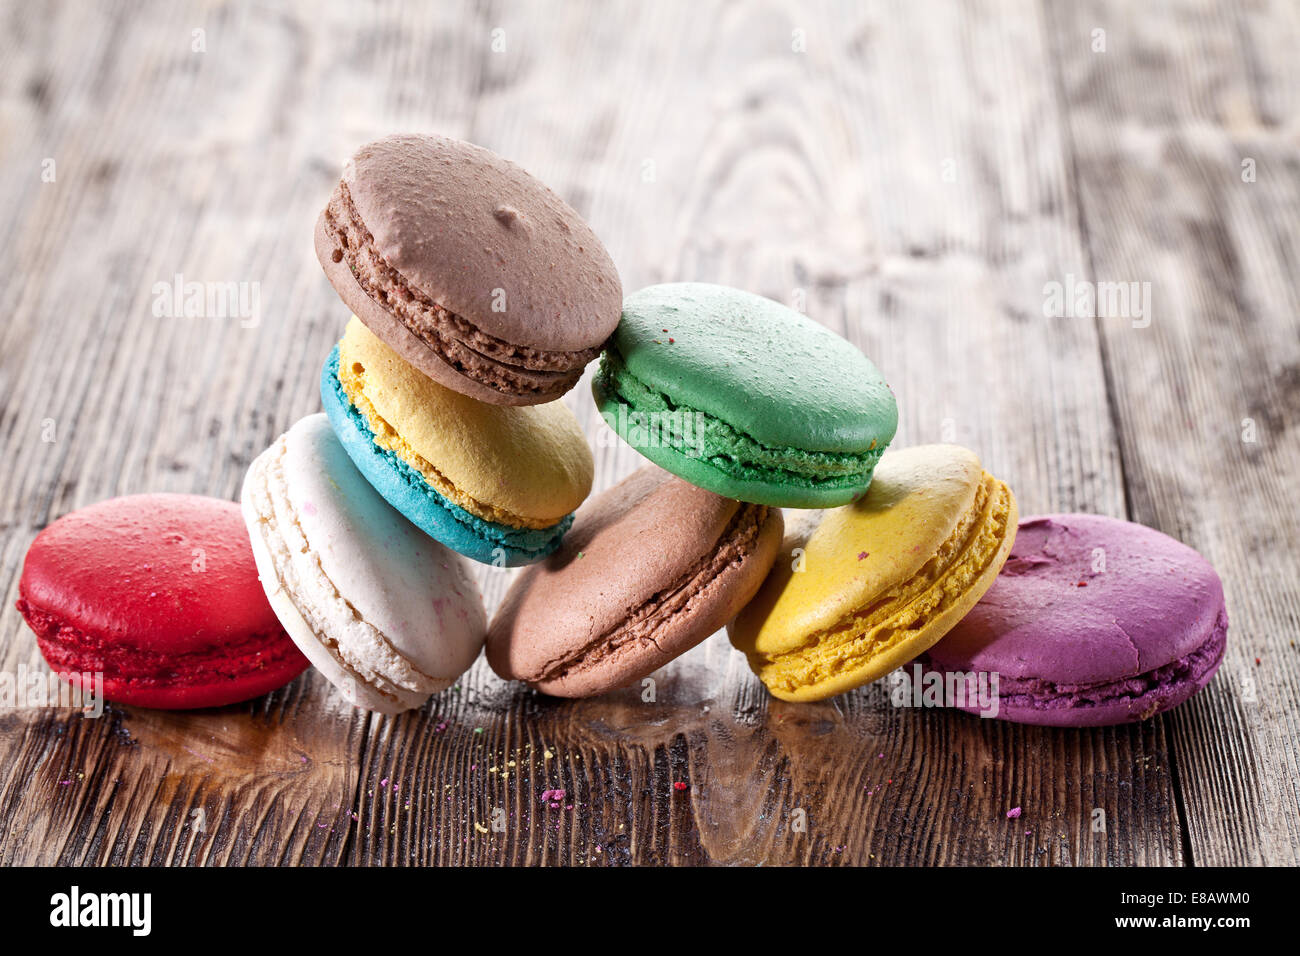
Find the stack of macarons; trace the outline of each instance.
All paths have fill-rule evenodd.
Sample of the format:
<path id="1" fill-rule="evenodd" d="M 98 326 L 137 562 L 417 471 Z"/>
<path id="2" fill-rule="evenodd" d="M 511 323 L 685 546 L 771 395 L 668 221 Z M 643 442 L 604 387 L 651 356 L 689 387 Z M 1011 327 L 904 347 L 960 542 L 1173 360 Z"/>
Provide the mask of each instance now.
<path id="1" fill-rule="evenodd" d="M 415 708 L 459 677 L 479 655 L 486 633 L 486 612 L 466 560 L 507 568 L 535 563 L 558 550 L 593 482 L 594 464 L 584 433 L 562 399 L 620 322 L 622 287 L 609 254 L 578 214 L 529 173 L 483 148 L 439 136 L 392 136 L 364 146 L 349 161 L 316 225 L 315 248 L 325 274 L 353 316 L 323 364 L 319 388 L 325 413 L 301 420 L 252 463 L 244 482 L 243 509 L 259 571 L 274 610 L 304 654 L 356 705 L 385 713 Z"/>
<path id="2" fill-rule="evenodd" d="M 999 717 L 1071 727 L 1140 720 L 1179 704 L 1211 679 L 1223 656 L 1227 623 L 1219 577 L 1196 552 L 1148 528 L 1084 514 L 1020 519 L 1014 493 L 969 450 L 952 444 L 888 450 L 899 423 L 895 397 L 874 365 L 854 345 L 793 309 L 742 290 L 701 283 L 656 284 L 624 298 L 616 269 L 598 238 L 576 212 L 524 170 L 484 149 L 444 137 L 402 135 L 367 144 L 350 159 L 315 228 L 315 252 L 351 317 L 321 368 L 322 413 L 297 421 L 252 463 L 243 482 L 241 535 L 230 530 L 233 506 L 208 499 L 120 499 L 62 518 L 39 536 L 28 555 L 19 602 L 53 668 L 103 671 L 109 697 L 153 707 L 214 706 L 277 688 L 311 663 L 354 705 L 389 714 L 419 707 L 462 675 L 482 650 L 495 673 L 550 695 L 585 698 L 638 682 L 724 627 L 772 696 L 807 703 L 847 692 L 910 665 L 949 691 L 948 705 L 983 712 L 963 690 L 994 673 Z M 585 434 L 561 399 L 599 357 L 591 392 L 604 423 L 648 463 L 588 501 L 595 468 Z M 490 622 L 469 562 L 520 568 Z M 223 572 L 207 578 L 183 574 L 176 542 L 211 548 Z"/>

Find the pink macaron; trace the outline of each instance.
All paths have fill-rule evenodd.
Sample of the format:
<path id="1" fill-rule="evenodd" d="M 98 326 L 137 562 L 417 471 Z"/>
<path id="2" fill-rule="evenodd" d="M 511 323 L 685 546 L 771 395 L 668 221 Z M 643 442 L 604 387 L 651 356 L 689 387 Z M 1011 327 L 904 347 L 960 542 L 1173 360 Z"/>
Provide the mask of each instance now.
<path id="1" fill-rule="evenodd" d="M 232 502 L 194 495 L 148 494 L 109 499 L 63 516 L 44 529 L 29 547 L 20 581 L 17 608 L 36 634 L 40 650 L 51 669 L 78 685 L 84 674 L 102 674 L 104 698 L 117 702 L 164 709 L 216 707 L 250 699 L 280 687 L 301 673 L 309 664 L 281 627 L 262 590 L 240 508 Z"/>
<path id="2" fill-rule="evenodd" d="M 958 681 L 965 690 L 959 708 L 1015 722 L 1060 727 L 1102 726 L 1140 721 L 1178 706 L 1208 684 L 1223 660 L 1228 624 L 1222 584 L 1213 567 L 1195 550 L 1151 528 L 1104 516 L 1081 514 L 1054 514 L 1023 519 L 1010 556 L 992 587 L 964 619 L 924 655 L 925 669 Z M 977 683 L 995 688 L 996 700 L 978 701 Z"/>

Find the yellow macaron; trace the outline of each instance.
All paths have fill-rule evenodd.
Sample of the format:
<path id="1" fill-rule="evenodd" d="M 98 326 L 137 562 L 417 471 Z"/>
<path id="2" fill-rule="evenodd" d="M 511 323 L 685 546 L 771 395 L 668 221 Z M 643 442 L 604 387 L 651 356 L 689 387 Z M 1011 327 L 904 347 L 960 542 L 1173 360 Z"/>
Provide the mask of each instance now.
<path id="1" fill-rule="evenodd" d="M 773 695 L 787 701 L 818 701 L 873 681 L 920 655 L 952 628 L 990 587 L 1011 551 L 1019 515 L 1009 487 L 985 471 L 975 453 L 956 445 L 928 445 L 885 453 L 866 494 L 853 504 L 822 512 L 787 513 L 787 532 L 780 557 L 755 598 L 728 627 L 729 636 Z"/>
<path id="2" fill-rule="evenodd" d="M 589 445 L 575 416 L 561 401 L 523 407 L 485 404 L 445 387 L 414 369 L 354 316 L 322 372 L 322 397 L 330 421 L 352 460 L 382 495 L 420 528 L 460 553 L 486 563 L 509 565 L 532 563 L 553 551 L 571 523 L 571 514 L 590 492 L 595 469 Z"/>

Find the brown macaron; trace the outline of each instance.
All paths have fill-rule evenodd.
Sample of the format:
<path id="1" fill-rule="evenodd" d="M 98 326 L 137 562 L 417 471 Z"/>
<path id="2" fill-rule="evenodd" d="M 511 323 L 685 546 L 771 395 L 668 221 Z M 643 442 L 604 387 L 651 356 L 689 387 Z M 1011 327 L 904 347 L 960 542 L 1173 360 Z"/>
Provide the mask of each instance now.
<path id="1" fill-rule="evenodd" d="M 553 401 L 573 387 L 618 324 L 622 306 L 622 287 L 610 255 L 583 219 L 550 189 L 516 165 L 481 147 L 437 135 L 394 135 L 363 146 L 349 162 L 315 229 L 315 249 L 326 274 L 346 305 L 381 339 L 412 365 L 441 384 L 476 399 L 497 405 L 531 405 Z"/>
<path id="2" fill-rule="evenodd" d="M 544 693 L 565 697 L 588 697 L 627 685 L 655 671 L 723 627 L 756 593 L 778 553 L 784 527 L 779 509 L 734 501 L 681 481 L 650 465 L 586 502 L 559 550 L 542 562 L 525 568 L 511 585 L 490 626 L 485 654 L 495 673 L 508 680 L 522 680 Z"/>

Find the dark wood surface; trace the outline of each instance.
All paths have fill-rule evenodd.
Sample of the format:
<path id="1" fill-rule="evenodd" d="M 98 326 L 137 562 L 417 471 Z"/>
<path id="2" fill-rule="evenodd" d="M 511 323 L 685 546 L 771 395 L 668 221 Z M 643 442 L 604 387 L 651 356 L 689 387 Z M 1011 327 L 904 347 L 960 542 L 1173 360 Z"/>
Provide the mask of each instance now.
<path id="1" fill-rule="evenodd" d="M 313 260 L 310 230 L 344 159 L 360 142 L 396 130 L 436 130 L 476 141 L 520 162 L 574 203 L 608 244 L 629 290 L 659 280 L 717 280 L 795 303 L 860 346 L 884 370 L 900 399 L 900 445 L 948 439 L 970 446 L 1016 491 L 1022 514 L 1075 509 L 1130 517 L 1199 548 L 1223 574 L 1232 626 L 1226 660 L 1214 683 L 1180 710 L 1136 726 L 1088 731 L 1044 730 L 890 705 L 882 683 L 816 706 L 773 701 L 719 634 L 659 674 L 656 702 L 629 690 L 591 701 L 554 701 L 497 680 L 483 662 L 423 710 L 391 719 L 354 712 L 314 673 L 248 706 L 185 714 L 114 707 L 98 721 L 59 710 L 0 710 L 0 863 L 235 864 L 770 863 L 1171 865 L 1300 862 L 1298 481 L 1300 398 L 1300 12 L 1292 2 L 715 4 L 134 4 L 0 2 L 0 461 L 0 669 L 40 668 L 35 641 L 12 606 L 26 546 L 55 517 L 110 495 L 168 489 L 234 498 L 250 459 L 298 417 L 319 409 L 315 376 L 348 315 Z M 152 286 L 179 273 L 192 280 L 259 282 L 261 322 L 155 317 Z M 1045 318 L 1044 285 L 1078 279 L 1151 283 L 1149 327 L 1125 318 Z M 583 384 L 566 399 L 590 429 L 602 488 L 637 466 L 636 452 L 609 442 Z M 512 573 L 483 568 L 485 594 L 494 605 Z M 539 795 L 564 789 L 558 808 Z"/>

